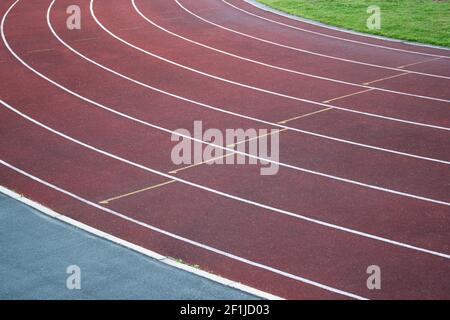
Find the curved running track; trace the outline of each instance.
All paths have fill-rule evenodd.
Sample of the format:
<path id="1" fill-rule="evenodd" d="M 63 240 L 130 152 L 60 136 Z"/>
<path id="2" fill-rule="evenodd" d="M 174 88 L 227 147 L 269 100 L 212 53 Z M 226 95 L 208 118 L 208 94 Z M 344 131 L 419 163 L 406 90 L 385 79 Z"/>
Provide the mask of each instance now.
<path id="1" fill-rule="evenodd" d="M 450 298 L 450 147 L 450 51 L 376 39 L 311 25 L 262 10 L 243 0 L 82 0 L 7 0 L 0 5 L 2 15 L 0 60 L 1 78 L 1 184 L 74 219 L 151 250 L 198 265 L 204 269 L 284 298 L 360 299 L 421 298 Z M 178 128 L 192 129 L 194 120 L 202 120 L 205 128 L 279 128 L 280 132 L 280 172 L 274 176 L 259 176 L 259 165 L 200 165 L 189 167 L 174 166 L 171 161 L 171 134 Z M 66 28 L 67 6 L 75 4 L 82 8 L 82 30 L 71 31 Z M 382 290 L 368 290 L 366 268 L 378 264 L 382 271 Z"/>

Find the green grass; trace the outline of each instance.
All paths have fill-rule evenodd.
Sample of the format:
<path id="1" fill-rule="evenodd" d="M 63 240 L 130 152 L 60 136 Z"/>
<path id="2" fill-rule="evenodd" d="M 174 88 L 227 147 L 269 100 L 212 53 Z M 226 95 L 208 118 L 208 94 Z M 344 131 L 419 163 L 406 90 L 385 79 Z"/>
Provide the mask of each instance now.
<path id="1" fill-rule="evenodd" d="M 262 3 L 285 12 L 331 25 L 362 32 L 411 41 L 450 47 L 450 0 L 327 0 L 257 0 Z M 366 10 L 371 5 L 378 5 L 381 10 L 381 30 L 369 30 L 366 23 L 369 16 Z"/>

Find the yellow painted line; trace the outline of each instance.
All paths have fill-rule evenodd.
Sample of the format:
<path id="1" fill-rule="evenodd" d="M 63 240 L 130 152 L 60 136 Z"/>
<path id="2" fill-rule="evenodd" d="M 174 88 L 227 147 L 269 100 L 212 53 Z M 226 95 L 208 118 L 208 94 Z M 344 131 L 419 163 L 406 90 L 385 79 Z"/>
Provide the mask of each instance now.
<path id="1" fill-rule="evenodd" d="M 407 67 L 416 65 L 424 63 L 433 61 L 441 59 L 440 57 L 436 58 L 435 58 L 422 61 L 417 62 L 404 65 L 397 67 L 398 68 L 405 68 Z"/>
<path id="2" fill-rule="evenodd" d="M 132 31 L 142 29 L 144 28 L 141 26 L 140 27 L 136 27 L 122 28 L 118 30 L 120 31 Z"/>
<path id="3" fill-rule="evenodd" d="M 209 159 L 202 162 L 201 162 L 184 167 L 168 172 L 170 174 L 175 174 L 181 171 L 182 171 L 199 166 L 207 163 L 212 162 L 219 159 L 225 158 L 229 156 L 234 155 L 234 153 L 230 153 L 228 154 L 214 158 Z"/>
<path id="4" fill-rule="evenodd" d="M 328 100 L 321 102 L 327 104 L 333 101 L 337 100 L 342 99 L 353 96 L 367 92 L 374 90 L 372 87 L 371 89 L 367 89 L 360 91 L 345 95 L 341 96 Z"/>
<path id="5" fill-rule="evenodd" d="M 111 198 L 98 202 L 101 204 L 107 204 L 113 201 L 123 198 L 141 193 L 145 191 L 146 191 L 158 188 L 172 183 L 176 181 L 174 180 L 169 180 L 169 181 L 141 189 L 131 192 L 121 195 Z"/>
<path id="6" fill-rule="evenodd" d="M 95 40 L 99 39 L 96 37 L 91 37 L 91 38 L 78 39 L 71 41 L 74 42 L 81 42 Z"/>
<path id="7" fill-rule="evenodd" d="M 396 78 L 404 75 L 409 74 L 409 72 L 405 72 L 400 74 L 399 74 L 388 77 L 383 78 L 375 80 L 369 82 L 363 83 L 363 85 L 367 85 L 378 82 L 390 79 Z"/>
<path id="8" fill-rule="evenodd" d="M 294 120 L 301 119 L 317 114 L 322 112 L 327 111 L 334 108 L 331 107 L 329 108 L 322 109 L 317 111 L 302 115 L 285 120 L 278 122 L 278 124 L 284 124 Z M 286 130 L 288 129 L 283 129 Z"/>
<path id="9" fill-rule="evenodd" d="M 147 191 L 161 187 L 171 183 L 175 182 L 175 180 L 169 180 L 169 181 L 156 185 L 148 187 L 125 194 L 101 201 L 100 204 L 107 204 L 113 201 Z M 224 158 L 228 157 L 236 153 L 227 153 L 225 155 L 209 159 L 202 162 L 177 169 L 168 172 L 169 174 L 173 174 L 205 164 Z M 238 145 L 255 140 L 278 133 L 284 132 L 289 129 L 285 128 L 281 129 L 251 138 L 240 141 L 234 144 L 227 145 L 227 148 L 232 148 Z M 296 119 L 304 118 L 315 114 L 329 110 L 334 108 L 328 108 L 317 111 L 294 118 L 282 121 L 283 122 L 287 122 Z"/>
<path id="10" fill-rule="evenodd" d="M 170 180 L 160 184 L 155 185 L 141 189 L 121 195 L 98 202 L 101 204 L 107 204 L 113 201 L 141 193 L 147 191 L 155 189 L 175 182 L 175 180 Z M 181 171 L 189 169 L 195 167 L 223 158 L 233 155 L 235 153 L 230 153 L 225 155 L 207 160 L 196 164 L 191 165 L 178 169 L 168 172 L 170 174 L 175 174 Z M 226 147 L 230 148 L 243 143 L 247 142 L 277 133 L 288 130 L 286 129 L 282 129 L 262 135 L 253 138 L 240 141 L 235 144 L 229 145 Z"/>
<path id="11" fill-rule="evenodd" d="M 46 48 L 48 49 L 43 49 L 31 50 L 27 52 L 27 54 L 31 54 L 36 53 L 46 52 L 56 50 L 53 48 Z"/>
<path id="12" fill-rule="evenodd" d="M 282 132 L 288 130 L 288 129 L 284 128 L 286 129 L 280 129 L 276 131 L 272 132 L 268 132 L 267 134 L 260 135 L 256 137 L 250 138 L 252 139 L 248 139 L 241 141 L 240 141 L 234 144 L 231 144 L 227 145 L 227 148 L 232 148 L 243 143 L 248 142 L 255 140 L 257 140 L 264 137 L 273 135 L 273 134 Z"/>
<path id="13" fill-rule="evenodd" d="M 98 202 L 101 204 L 107 204 L 113 201 L 137 194 L 154 189 L 176 182 L 175 180 L 170 180 L 160 184 L 155 185 L 141 189 L 121 195 Z M 168 172 L 169 174 L 173 174 L 205 164 L 224 158 L 228 157 L 236 153 L 227 153 L 225 155 L 209 159 L 202 162 L 177 169 Z M 236 143 L 227 145 L 227 148 L 232 148 L 240 144 L 248 142 L 272 135 L 276 133 L 280 133 L 289 130 L 288 128 L 284 128 L 272 132 L 248 139 L 243 140 Z M 289 119 L 278 122 L 278 124 L 286 123 L 293 120 L 305 118 L 313 115 L 333 109 L 333 107 L 329 107 L 331 108 L 327 108 L 313 112 Z M 370 89 L 364 91 L 369 91 L 374 89 Z M 355 93 L 351 95 L 358 94 L 359 93 Z"/>

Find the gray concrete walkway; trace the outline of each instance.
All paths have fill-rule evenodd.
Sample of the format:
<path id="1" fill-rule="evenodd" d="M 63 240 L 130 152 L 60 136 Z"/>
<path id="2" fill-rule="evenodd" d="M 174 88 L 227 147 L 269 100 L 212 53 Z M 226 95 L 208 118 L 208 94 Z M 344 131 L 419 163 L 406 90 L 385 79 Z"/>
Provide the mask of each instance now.
<path id="1" fill-rule="evenodd" d="M 170 266 L 100 238 L 48 217 L 37 211 L 0 193 L 0 299 L 255 299 L 251 295 L 224 286 Z M 67 268 L 72 265 L 78 266 L 81 271 L 80 281 L 82 290 L 68 290 L 66 283 L 68 277 Z"/>

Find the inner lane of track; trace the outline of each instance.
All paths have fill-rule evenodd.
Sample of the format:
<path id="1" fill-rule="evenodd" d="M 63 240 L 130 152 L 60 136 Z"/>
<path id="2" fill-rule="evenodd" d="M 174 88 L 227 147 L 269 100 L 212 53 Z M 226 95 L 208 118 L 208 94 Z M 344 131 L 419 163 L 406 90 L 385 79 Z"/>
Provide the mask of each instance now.
<path id="1" fill-rule="evenodd" d="M 113 202 L 110 207 L 134 218 L 264 264 L 354 293 L 375 298 L 402 296 L 414 297 L 413 289 L 426 283 L 428 296 L 445 297 L 449 284 L 438 280 L 447 273 L 449 260 L 278 214 L 175 183 L 156 190 Z M 433 250 L 448 252 L 449 207 L 371 190 L 283 168 L 276 177 L 260 177 L 258 166 L 215 166 L 201 165 L 176 175 L 186 180 L 254 201 L 388 238 Z M 194 120 L 202 119 L 206 128 L 268 128 L 251 120 L 215 112 L 147 90 L 84 61 L 60 44 L 47 27 L 45 16 L 50 1 L 20 1 L 6 23 L 5 32 L 13 50 L 26 62 L 50 78 L 83 96 L 135 117 L 170 129 L 191 128 Z M 175 169 L 170 162 L 170 135 L 97 108 L 64 92 L 31 72 L 9 54 L 3 45 L 0 55 L 8 62 L 0 64 L 5 83 L 0 90 L 0 97 L 30 117 L 70 136 L 134 162 L 165 172 Z M 2 159 L 96 202 L 108 196 L 160 183 L 165 180 L 98 155 L 55 138 L 9 111 L 2 109 Z M 184 82 L 180 95 L 193 95 L 197 99 L 268 119 L 274 122 L 318 110 L 309 104 L 294 105 L 281 99 L 232 88 L 199 78 L 193 82 L 194 75 L 178 75 L 181 71 L 163 66 L 119 43 L 107 35 L 86 16 L 82 32 L 76 36 L 64 27 L 68 1 L 57 1 L 51 20 L 58 34 L 75 48 L 91 58 L 144 82 L 175 90 Z M 448 165 L 440 164 L 337 143 L 287 131 L 281 134 L 281 162 L 356 179 L 448 201 Z M 2 167 L 2 184 L 17 188 L 49 206 L 140 244 L 175 257 L 180 257 L 226 276 L 287 297 L 336 297 L 326 290 L 282 278 L 277 286 L 271 283 L 278 275 L 243 265 L 201 250 L 165 240 L 140 230 L 137 235 L 131 232 L 135 227 L 119 231 L 121 223 L 102 222 L 98 212 L 77 212 L 81 205 L 38 187 L 27 189 L 30 184 Z M 398 146 L 404 141 L 411 142 L 410 150 L 449 159 L 448 150 L 442 147 L 449 138 L 448 132 L 352 116 L 332 110 L 297 121 L 302 128 L 305 121 L 312 126 L 324 116 L 335 118 L 341 116 L 342 122 L 361 123 L 381 132 L 396 132 Z M 386 282 L 399 289 L 385 293 L 369 292 L 365 289 L 364 270 L 375 259 L 388 268 L 407 276 L 399 281 L 397 274 L 388 274 Z M 361 128 L 344 124 L 341 131 L 347 131 L 348 136 L 361 135 Z M 356 265 L 363 271 L 347 278 Z M 249 99 L 244 110 L 238 98 Z M 215 96 L 201 95 L 205 88 Z M 86 13 L 87 1 L 80 4 Z M 110 16 L 103 13 L 102 24 Z M 277 234 L 283 229 L 282 237 L 268 236 Z M 173 84 L 177 76 L 183 77 Z M 381 135 L 376 141 L 382 143 Z"/>

